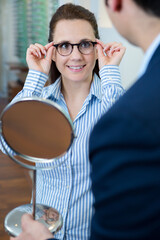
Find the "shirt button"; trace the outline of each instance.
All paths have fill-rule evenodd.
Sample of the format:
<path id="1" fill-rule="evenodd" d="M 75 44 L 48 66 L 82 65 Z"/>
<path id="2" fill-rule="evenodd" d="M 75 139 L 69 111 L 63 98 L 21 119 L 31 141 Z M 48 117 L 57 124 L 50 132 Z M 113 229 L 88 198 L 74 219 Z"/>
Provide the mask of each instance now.
<path id="1" fill-rule="evenodd" d="M 68 190 L 69 186 L 69 185 L 67 185 L 66 187 Z"/>
<path id="2" fill-rule="evenodd" d="M 109 77 L 109 80 L 112 80 L 112 77 Z"/>

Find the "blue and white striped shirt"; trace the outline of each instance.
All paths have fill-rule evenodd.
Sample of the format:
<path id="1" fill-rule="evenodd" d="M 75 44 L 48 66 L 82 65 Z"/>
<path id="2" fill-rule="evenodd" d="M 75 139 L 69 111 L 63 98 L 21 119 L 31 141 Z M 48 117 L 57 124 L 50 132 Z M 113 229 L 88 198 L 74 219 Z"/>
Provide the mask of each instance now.
<path id="1" fill-rule="evenodd" d="M 112 105 L 123 93 L 124 91 L 120 81 L 120 77 L 119 68 L 116 66 L 106 66 L 101 69 L 100 73 L 101 81 L 95 73 L 91 86 L 90 91 L 80 111 L 73 122 L 75 136 L 76 136 L 68 152 L 63 156 L 57 159 L 52 165 L 53 166 L 52 170 L 37 170 L 37 203 L 40 203 L 54 207 L 62 214 L 63 220 L 63 228 L 54 236 L 58 239 L 77 240 L 87 240 L 90 235 L 91 220 L 93 213 L 93 195 L 91 190 L 90 167 L 88 146 L 89 136 L 93 127 L 98 120 Z M 44 88 L 44 85 L 47 80 L 48 76 L 42 73 L 36 71 L 30 70 L 27 77 L 23 90 L 16 96 L 14 100 L 26 97 L 36 96 L 52 100 L 58 104 L 69 114 L 64 98 L 61 92 L 61 77 L 55 83 Z"/>

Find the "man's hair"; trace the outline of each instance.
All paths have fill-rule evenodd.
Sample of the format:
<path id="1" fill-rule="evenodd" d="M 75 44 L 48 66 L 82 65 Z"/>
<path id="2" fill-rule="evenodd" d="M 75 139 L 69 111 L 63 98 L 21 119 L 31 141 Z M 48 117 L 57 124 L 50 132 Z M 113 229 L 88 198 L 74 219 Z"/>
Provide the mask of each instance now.
<path id="1" fill-rule="evenodd" d="M 160 0 L 133 0 L 137 5 L 147 13 L 151 15 L 153 15 L 159 17 L 160 17 Z M 105 3 L 108 7 L 108 0 L 105 0 Z"/>
<path id="2" fill-rule="evenodd" d="M 133 0 L 134 2 L 146 12 L 149 14 L 154 15 L 158 17 L 160 17 L 160 0 Z"/>

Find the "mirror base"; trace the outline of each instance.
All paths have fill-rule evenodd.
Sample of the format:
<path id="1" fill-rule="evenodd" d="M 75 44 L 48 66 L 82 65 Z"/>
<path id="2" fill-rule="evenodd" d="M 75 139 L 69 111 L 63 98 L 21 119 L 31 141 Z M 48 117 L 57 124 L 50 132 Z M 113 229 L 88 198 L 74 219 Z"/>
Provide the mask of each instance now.
<path id="1" fill-rule="evenodd" d="M 35 215 L 35 219 L 45 225 L 50 231 L 50 232 L 55 233 L 59 231 L 61 229 L 62 225 L 62 217 L 57 210 L 48 206 L 40 204 L 36 204 Z M 24 213 L 32 214 L 33 211 L 32 204 L 27 204 L 18 207 L 9 212 L 5 218 L 4 224 L 5 230 L 10 236 L 17 237 L 21 232 L 22 231 L 21 226 L 21 218 Z"/>

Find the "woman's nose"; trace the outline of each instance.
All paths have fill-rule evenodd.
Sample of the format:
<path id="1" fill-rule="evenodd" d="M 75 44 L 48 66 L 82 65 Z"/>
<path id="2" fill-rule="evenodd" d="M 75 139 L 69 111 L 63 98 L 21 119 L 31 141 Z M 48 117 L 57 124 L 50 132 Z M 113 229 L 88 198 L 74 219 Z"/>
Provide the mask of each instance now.
<path id="1" fill-rule="evenodd" d="M 74 58 L 72 57 L 77 58 L 82 58 L 82 53 L 79 51 L 78 46 L 73 46 L 72 53 L 71 54 L 71 58 Z"/>

